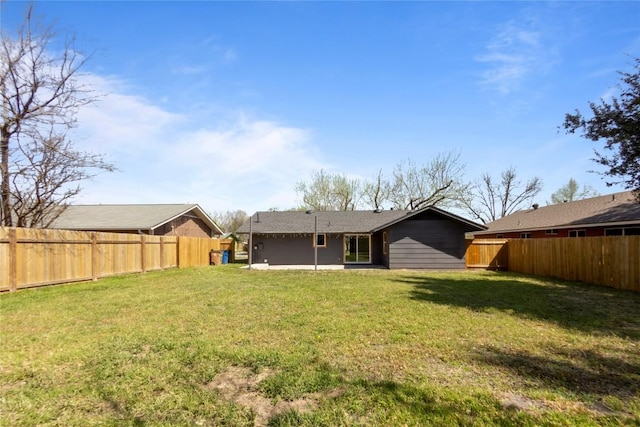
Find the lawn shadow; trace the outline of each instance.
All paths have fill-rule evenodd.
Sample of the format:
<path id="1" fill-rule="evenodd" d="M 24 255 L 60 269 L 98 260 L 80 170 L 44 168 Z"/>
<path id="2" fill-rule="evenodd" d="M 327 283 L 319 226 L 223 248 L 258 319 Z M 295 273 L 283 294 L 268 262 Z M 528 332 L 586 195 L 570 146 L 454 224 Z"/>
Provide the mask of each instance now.
<path id="1" fill-rule="evenodd" d="M 411 298 L 415 300 L 466 308 L 476 311 L 500 310 L 522 318 L 549 321 L 563 327 L 588 332 L 597 332 L 635 339 L 640 339 L 640 294 L 628 291 L 622 291 L 602 286 L 588 285 L 549 279 L 541 279 L 507 273 L 493 273 L 485 276 L 471 275 L 467 276 L 410 275 L 399 277 L 398 281 L 412 285 Z"/>
<path id="2" fill-rule="evenodd" d="M 623 400 L 636 395 L 640 392 L 640 383 L 637 379 L 640 375 L 640 357 L 632 357 L 630 362 L 621 358 L 600 354 L 591 350 L 570 350 L 552 346 L 545 349 L 544 356 L 531 354 L 524 352 L 490 346 L 486 346 L 475 353 L 474 358 L 483 363 L 496 367 L 505 368 L 520 376 L 533 381 L 536 385 L 565 390 L 576 393 L 584 393 L 600 397 L 614 396 Z"/>
<path id="3" fill-rule="evenodd" d="M 402 383 L 391 380 L 373 381 L 362 379 L 351 383 L 351 392 L 361 395 L 367 395 L 364 399 L 371 408 L 388 408 L 387 415 L 393 414 L 391 419 L 378 419 L 373 409 L 370 414 L 364 414 L 361 420 L 362 425 L 475 425 L 483 424 L 480 420 L 492 425 L 513 425 L 514 413 L 502 410 L 499 402 L 492 395 L 472 393 L 464 395 L 449 395 L 429 386 L 420 387 L 407 383 Z"/>

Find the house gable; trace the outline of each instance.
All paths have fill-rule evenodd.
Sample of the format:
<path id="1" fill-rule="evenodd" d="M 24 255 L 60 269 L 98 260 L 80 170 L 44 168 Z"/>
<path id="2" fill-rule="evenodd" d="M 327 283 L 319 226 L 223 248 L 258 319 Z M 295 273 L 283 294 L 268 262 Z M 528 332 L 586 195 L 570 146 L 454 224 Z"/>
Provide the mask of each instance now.
<path id="1" fill-rule="evenodd" d="M 443 215 L 441 211 L 428 210 L 394 223 L 381 231 L 387 233 L 388 251 L 384 258 L 389 269 L 444 269 L 448 270 L 465 268 L 465 231 L 471 225 L 466 221 L 460 221 L 448 215 Z"/>

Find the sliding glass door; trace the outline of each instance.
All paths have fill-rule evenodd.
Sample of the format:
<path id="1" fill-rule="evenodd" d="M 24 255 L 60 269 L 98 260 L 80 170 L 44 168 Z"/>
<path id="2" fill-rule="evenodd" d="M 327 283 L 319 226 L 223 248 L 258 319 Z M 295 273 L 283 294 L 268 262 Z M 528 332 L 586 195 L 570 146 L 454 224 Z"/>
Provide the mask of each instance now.
<path id="1" fill-rule="evenodd" d="M 371 246 L 371 240 L 369 235 L 345 235 L 344 241 L 345 243 L 345 250 L 344 259 L 346 263 L 371 263 L 371 258 L 370 254 Z"/>

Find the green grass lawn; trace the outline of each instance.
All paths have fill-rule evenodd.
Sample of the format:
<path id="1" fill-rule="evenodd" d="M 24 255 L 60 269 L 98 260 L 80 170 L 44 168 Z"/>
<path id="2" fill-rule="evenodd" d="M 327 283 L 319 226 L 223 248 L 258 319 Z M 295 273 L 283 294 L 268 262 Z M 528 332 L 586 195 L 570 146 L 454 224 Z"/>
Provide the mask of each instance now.
<path id="1" fill-rule="evenodd" d="M 0 295 L 0 426 L 65 425 L 147 426 L 170 425 L 217 426 L 284 426 L 565 425 L 640 425 L 640 295 L 606 288 L 494 272 L 426 273 L 407 271 L 246 271 L 236 264 L 115 277 L 94 282 L 28 290 Z"/>

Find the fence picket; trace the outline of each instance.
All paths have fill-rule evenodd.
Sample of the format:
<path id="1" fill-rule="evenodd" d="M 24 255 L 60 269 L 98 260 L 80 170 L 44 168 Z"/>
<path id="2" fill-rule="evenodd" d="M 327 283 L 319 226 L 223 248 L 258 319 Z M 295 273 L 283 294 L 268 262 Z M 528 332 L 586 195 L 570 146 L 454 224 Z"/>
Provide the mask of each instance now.
<path id="1" fill-rule="evenodd" d="M 0 291 L 13 290 L 24 288 L 54 284 L 90 280 L 117 274 L 206 265 L 209 265 L 209 250 L 214 248 L 232 251 L 234 247 L 232 239 L 214 239 L 172 236 L 157 236 L 130 234 L 0 227 Z M 184 244 L 178 244 L 179 240 L 184 240 Z"/>
<path id="2" fill-rule="evenodd" d="M 640 236 L 605 236 L 599 237 L 520 239 L 501 240 L 477 239 L 468 244 L 466 254 L 467 268 L 494 268 L 497 258 L 507 255 L 507 271 L 540 276 L 547 276 L 572 281 L 578 281 L 640 292 Z"/>

